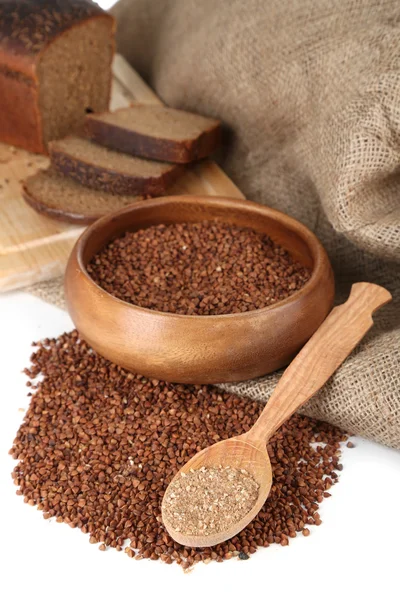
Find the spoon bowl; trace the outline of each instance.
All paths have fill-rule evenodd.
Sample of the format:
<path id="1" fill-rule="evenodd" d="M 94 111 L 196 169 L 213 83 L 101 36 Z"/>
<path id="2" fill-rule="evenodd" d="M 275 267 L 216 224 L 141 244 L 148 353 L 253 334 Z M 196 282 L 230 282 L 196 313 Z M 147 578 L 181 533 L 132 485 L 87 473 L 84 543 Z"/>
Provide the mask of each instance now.
<path id="1" fill-rule="evenodd" d="M 181 473 L 187 473 L 192 470 L 198 470 L 202 467 L 228 467 L 246 470 L 260 486 L 257 500 L 252 509 L 239 521 L 235 523 L 228 529 L 222 532 L 199 536 L 189 535 L 176 531 L 168 520 L 163 503 L 162 508 L 162 516 L 163 522 L 168 532 L 174 540 L 186 546 L 199 547 L 208 547 L 216 545 L 233 537 L 246 527 L 255 517 L 261 509 L 269 494 L 272 483 L 272 470 L 268 454 L 265 445 L 249 439 L 248 434 L 244 434 L 217 443 L 199 452 L 182 467 L 173 480 L 181 476 Z"/>

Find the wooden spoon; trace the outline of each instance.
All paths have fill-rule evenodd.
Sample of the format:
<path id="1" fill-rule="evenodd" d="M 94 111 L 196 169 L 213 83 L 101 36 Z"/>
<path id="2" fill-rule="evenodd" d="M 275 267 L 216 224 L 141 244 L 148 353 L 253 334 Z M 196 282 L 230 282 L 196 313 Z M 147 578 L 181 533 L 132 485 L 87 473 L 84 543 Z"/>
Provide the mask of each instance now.
<path id="1" fill-rule="evenodd" d="M 162 506 L 162 518 L 167 531 L 175 541 L 186 546 L 197 547 L 208 547 L 221 543 L 233 537 L 249 524 L 258 513 L 267 499 L 272 483 L 272 471 L 265 444 L 281 425 L 300 407 L 321 388 L 356 346 L 373 324 L 371 315 L 379 308 L 391 300 L 391 294 L 385 289 L 377 285 L 368 283 L 356 283 L 352 287 L 348 300 L 342 305 L 335 307 L 285 371 L 259 418 L 251 429 L 246 433 L 215 444 L 199 452 L 181 468 L 175 478 L 188 471 L 208 467 L 228 466 L 239 469 L 245 469 L 259 483 L 259 496 L 253 508 L 240 520 L 224 531 L 206 536 L 185 535 L 181 532 L 175 531 L 165 514 L 164 500 Z"/>

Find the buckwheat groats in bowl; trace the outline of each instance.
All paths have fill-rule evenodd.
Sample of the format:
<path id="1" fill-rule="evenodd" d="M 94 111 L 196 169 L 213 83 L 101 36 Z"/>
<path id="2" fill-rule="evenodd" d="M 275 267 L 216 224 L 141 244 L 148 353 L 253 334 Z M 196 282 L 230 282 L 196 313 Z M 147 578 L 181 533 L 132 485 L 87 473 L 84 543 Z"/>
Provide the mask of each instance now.
<path id="1" fill-rule="evenodd" d="M 123 367 L 156 379 L 186 383 L 215 383 L 246 380 L 268 373 L 287 364 L 323 321 L 332 306 L 334 289 L 333 275 L 326 253 L 317 239 L 306 227 L 278 211 L 243 200 L 189 196 L 172 196 L 139 203 L 101 219 L 84 232 L 74 249 L 68 264 L 65 282 L 67 306 L 77 329 L 96 351 Z"/>
<path id="2" fill-rule="evenodd" d="M 125 234 L 109 243 L 94 256 L 87 267 L 88 272 L 95 282 L 115 297 L 138 306 L 164 312 L 191 315 L 215 315 L 244 312 L 263 308 L 288 297 L 303 286 L 310 278 L 311 270 L 295 261 L 289 253 L 267 235 L 246 228 L 224 223 L 203 221 L 198 223 L 175 223 L 167 225 L 158 225 Z"/>

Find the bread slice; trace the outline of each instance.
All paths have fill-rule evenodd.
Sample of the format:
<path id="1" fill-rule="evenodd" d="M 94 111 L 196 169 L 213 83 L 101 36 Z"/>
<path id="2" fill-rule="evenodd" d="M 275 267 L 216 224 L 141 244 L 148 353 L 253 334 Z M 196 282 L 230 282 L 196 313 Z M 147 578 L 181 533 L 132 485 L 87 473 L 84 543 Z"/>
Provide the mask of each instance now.
<path id="1" fill-rule="evenodd" d="M 179 163 L 186 163 L 203 158 L 211 154 L 219 144 L 221 135 L 221 125 L 218 120 L 187 112 L 161 106 L 147 105 L 132 105 L 131 107 L 123 108 L 112 113 L 91 114 L 87 116 L 85 124 L 85 134 L 98 143 L 122 152 L 158 160 Z"/>
<path id="2" fill-rule="evenodd" d="M 72 223 L 89 224 L 108 213 L 143 199 L 143 197 L 125 196 L 118 196 L 105 192 L 96 191 L 85 187 L 51 169 L 42 170 L 26 179 L 23 183 L 23 196 L 27 203 L 38 212 L 59 220 Z"/>
<path id="3" fill-rule="evenodd" d="M 117 152 L 96 144 L 87 139 L 72 135 L 60 140 L 54 141 L 49 144 L 49 150 L 52 166 L 59 172 L 90 188 L 115 194 L 128 195 L 149 195 L 155 196 L 164 194 L 167 188 L 177 177 L 181 170 L 181 166 L 142 159 Z"/>

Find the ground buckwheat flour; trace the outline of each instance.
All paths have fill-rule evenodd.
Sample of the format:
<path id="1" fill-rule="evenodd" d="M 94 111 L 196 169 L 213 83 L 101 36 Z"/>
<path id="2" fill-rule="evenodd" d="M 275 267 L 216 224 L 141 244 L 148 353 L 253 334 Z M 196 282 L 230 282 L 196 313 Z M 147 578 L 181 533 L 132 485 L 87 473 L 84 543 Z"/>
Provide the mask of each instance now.
<path id="1" fill-rule="evenodd" d="M 221 467 L 203 467 L 198 470 L 192 470 L 186 474 L 181 472 L 181 476 L 172 482 L 163 500 L 165 513 L 174 530 L 186 535 L 205 536 L 221 532 L 238 522 L 252 509 L 258 498 L 259 485 L 247 471 L 219 466 Z"/>
<path id="2" fill-rule="evenodd" d="M 111 547 L 120 551 L 124 548 L 129 557 L 159 559 L 167 563 L 177 562 L 186 568 L 198 561 L 223 560 L 238 555 L 244 559 L 261 547 L 275 543 L 285 545 L 300 532 L 307 537 L 310 525 L 321 524 L 317 506 L 326 498 L 342 467 L 339 462 L 340 443 L 348 437 L 335 427 L 295 414 L 273 437 L 268 445 L 274 480 L 269 498 L 256 518 L 239 534 L 227 542 L 207 549 L 186 548 L 172 541 L 161 523 L 161 502 L 167 486 L 180 467 L 198 451 L 220 440 L 244 433 L 252 426 L 263 408 L 258 402 L 244 399 L 210 386 L 179 385 L 153 380 L 127 372 L 98 355 L 72 331 L 52 340 L 44 340 L 34 351 L 31 368 L 26 370 L 32 395 L 30 405 L 10 452 L 18 462 L 13 473 L 14 481 L 25 502 L 43 511 L 43 516 L 81 529 L 101 551 Z"/>
<path id="3" fill-rule="evenodd" d="M 145 308 L 182 314 L 209 315 L 244 312 L 265 307 L 289 296 L 302 287 L 311 275 L 309 270 L 293 260 L 287 251 L 275 243 L 267 236 L 248 229 L 217 222 L 203 222 L 154 226 L 134 232 L 128 232 L 110 243 L 93 258 L 87 269 L 92 278 L 104 289 L 118 298 Z"/>

